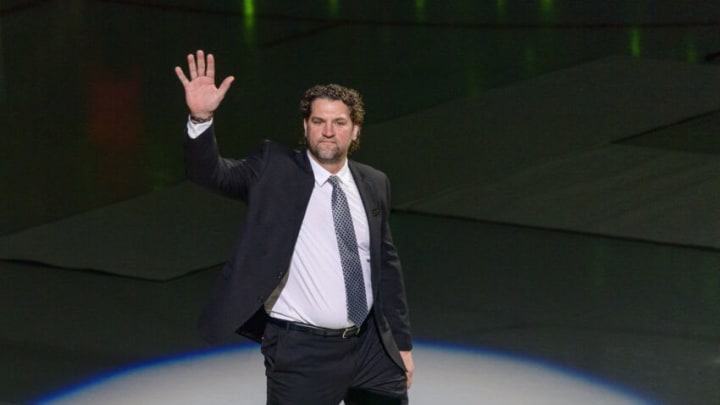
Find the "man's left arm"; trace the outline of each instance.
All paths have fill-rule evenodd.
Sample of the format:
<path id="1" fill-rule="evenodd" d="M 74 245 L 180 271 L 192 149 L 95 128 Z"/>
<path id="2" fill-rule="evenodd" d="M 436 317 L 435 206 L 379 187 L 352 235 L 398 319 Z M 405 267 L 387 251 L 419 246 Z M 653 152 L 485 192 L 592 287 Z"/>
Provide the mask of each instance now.
<path id="1" fill-rule="evenodd" d="M 399 350 L 406 369 L 408 387 L 410 387 L 414 370 L 414 365 L 412 357 L 412 340 L 408 306 L 400 259 L 393 241 L 388 219 L 390 208 L 390 199 L 391 193 L 389 181 L 386 177 L 386 207 L 383 220 L 382 231 L 382 266 L 381 277 L 384 314 L 389 322 L 392 334 Z"/>
<path id="2" fill-rule="evenodd" d="M 410 351 L 412 348 L 411 329 L 410 325 L 408 305 L 400 260 L 392 240 L 392 236 L 388 222 L 385 220 L 383 224 L 381 286 L 384 314 L 390 325 L 393 336 L 398 347 L 402 351 Z"/>

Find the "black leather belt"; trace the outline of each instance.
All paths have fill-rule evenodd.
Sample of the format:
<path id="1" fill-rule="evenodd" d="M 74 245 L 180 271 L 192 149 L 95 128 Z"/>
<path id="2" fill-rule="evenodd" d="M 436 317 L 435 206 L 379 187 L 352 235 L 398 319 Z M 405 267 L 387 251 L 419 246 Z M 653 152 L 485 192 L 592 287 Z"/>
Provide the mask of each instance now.
<path id="1" fill-rule="evenodd" d="M 356 326 L 340 329 L 333 329 L 323 328 L 305 324 L 294 322 L 284 320 L 270 317 L 268 318 L 268 322 L 284 329 L 298 331 L 325 337 L 340 337 L 344 339 L 359 335 L 364 328 L 361 326 Z"/>

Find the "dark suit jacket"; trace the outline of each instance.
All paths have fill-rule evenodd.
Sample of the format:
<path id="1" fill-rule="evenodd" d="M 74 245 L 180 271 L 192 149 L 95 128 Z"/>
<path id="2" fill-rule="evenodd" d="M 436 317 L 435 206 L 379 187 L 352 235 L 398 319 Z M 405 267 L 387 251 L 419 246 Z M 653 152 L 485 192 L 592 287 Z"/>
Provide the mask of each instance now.
<path id="1" fill-rule="evenodd" d="M 186 138 L 186 165 L 189 178 L 202 186 L 246 203 L 248 211 L 230 257 L 225 265 L 199 320 L 199 327 L 204 337 L 211 342 L 216 342 L 237 332 L 258 341 L 262 335 L 266 319 L 264 303 L 283 278 L 288 269 L 307 205 L 314 186 L 314 177 L 306 152 L 288 148 L 271 141 L 265 141 L 259 153 L 241 160 L 226 159 L 220 156 L 212 127 L 196 139 Z M 412 349 L 408 312 L 400 262 L 393 244 L 388 222 L 390 203 L 390 188 L 388 179 L 384 174 L 366 165 L 349 160 L 349 167 L 359 190 L 367 215 L 370 233 L 371 269 L 374 299 L 373 314 L 384 345 L 398 365 L 404 367 L 398 351 Z"/>

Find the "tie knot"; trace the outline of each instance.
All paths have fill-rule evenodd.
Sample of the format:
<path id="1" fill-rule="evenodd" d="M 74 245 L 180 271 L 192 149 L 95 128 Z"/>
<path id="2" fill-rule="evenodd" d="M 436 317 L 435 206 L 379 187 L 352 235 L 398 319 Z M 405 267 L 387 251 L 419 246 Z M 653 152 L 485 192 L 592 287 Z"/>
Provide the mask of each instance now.
<path id="1" fill-rule="evenodd" d="M 331 175 L 331 177 L 330 175 L 327 181 L 334 187 L 334 188 L 338 186 L 339 182 L 339 178 L 335 175 Z"/>

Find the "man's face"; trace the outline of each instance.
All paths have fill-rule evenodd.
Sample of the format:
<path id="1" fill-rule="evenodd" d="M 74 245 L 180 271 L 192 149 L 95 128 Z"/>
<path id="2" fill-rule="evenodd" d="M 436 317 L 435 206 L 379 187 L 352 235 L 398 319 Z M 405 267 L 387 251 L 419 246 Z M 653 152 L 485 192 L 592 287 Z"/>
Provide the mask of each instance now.
<path id="1" fill-rule="evenodd" d="M 352 141 L 357 139 L 360 128 L 351 121 L 349 108 L 342 101 L 319 98 L 312 102 L 310 116 L 304 122 L 305 135 L 308 148 L 312 156 L 322 165 L 337 166 L 342 164 L 347 156 Z"/>

